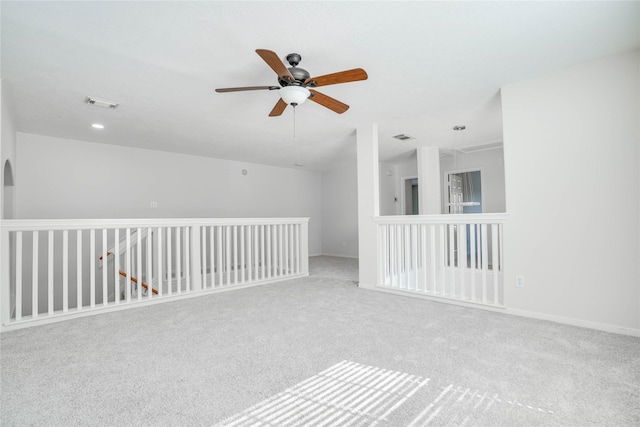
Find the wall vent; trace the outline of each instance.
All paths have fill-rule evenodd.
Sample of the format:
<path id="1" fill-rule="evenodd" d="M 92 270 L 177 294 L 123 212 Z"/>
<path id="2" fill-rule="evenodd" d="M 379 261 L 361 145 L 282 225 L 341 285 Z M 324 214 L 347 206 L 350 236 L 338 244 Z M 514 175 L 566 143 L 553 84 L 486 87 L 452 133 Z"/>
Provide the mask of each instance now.
<path id="1" fill-rule="evenodd" d="M 116 109 L 119 105 L 119 103 L 98 98 L 94 97 L 87 96 L 85 99 L 85 103 L 92 106 L 109 109 Z"/>

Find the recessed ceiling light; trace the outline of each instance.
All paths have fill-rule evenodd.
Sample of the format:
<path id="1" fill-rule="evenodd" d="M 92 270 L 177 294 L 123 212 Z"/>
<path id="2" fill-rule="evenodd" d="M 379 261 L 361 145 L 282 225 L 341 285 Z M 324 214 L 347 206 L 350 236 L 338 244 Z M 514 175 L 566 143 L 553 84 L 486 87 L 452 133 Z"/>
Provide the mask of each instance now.
<path id="1" fill-rule="evenodd" d="M 98 129 L 103 129 L 104 127 L 104 125 L 97 123 L 93 123 L 92 126 L 93 128 Z"/>
<path id="2" fill-rule="evenodd" d="M 466 129 L 466 126 L 464 125 L 457 125 L 453 127 L 453 130 L 456 131 L 461 131 Z"/>

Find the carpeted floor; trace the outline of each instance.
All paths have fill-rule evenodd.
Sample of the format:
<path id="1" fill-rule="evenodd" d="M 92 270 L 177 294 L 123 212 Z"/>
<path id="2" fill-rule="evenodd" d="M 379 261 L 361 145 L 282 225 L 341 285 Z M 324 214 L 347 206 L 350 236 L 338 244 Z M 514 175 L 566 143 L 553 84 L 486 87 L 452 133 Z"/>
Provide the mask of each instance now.
<path id="1" fill-rule="evenodd" d="M 0 422 L 1 426 L 148 425 L 186 426 L 237 425 L 363 425 L 404 426 L 435 425 L 524 426 L 640 426 L 640 339 L 360 289 L 357 282 L 357 260 L 316 256 L 310 260 L 311 277 L 74 320 L 2 334 L 0 358 L 1 389 Z"/>

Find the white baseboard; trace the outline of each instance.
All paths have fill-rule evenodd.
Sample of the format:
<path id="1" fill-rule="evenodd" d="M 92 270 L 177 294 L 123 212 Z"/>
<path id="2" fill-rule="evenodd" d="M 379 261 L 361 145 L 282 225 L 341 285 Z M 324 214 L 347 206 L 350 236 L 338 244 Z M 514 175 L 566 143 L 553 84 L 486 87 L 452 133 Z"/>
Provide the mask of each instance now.
<path id="1" fill-rule="evenodd" d="M 343 258 L 354 259 L 359 259 L 359 257 L 357 256 L 346 255 L 342 254 L 322 253 L 319 254 L 309 255 L 310 257 L 321 256 L 327 256 Z"/>
<path id="2" fill-rule="evenodd" d="M 555 315 L 524 310 L 507 308 L 504 311 L 505 313 L 534 319 L 545 320 L 568 325 L 598 330 L 606 332 L 632 336 L 636 337 L 640 337 L 640 329 L 637 329 L 614 325 L 586 320 L 566 317 Z"/>
<path id="3" fill-rule="evenodd" d="M 529 318 L 549 321 L 557 323 L 597 330 L 605 332 L 637 337 L 640 337 L 640 329 L 631 328 L 615 325 L 584 320 L 543 313 L 504 307 L 493 307 L 446 299 L 408 292 L 390 289 L 368 284 L 359 283 L 358 287 L 368 290 L 372 290 L 407 297 L 425 299 L 437 302 L 462 306 Z"/>

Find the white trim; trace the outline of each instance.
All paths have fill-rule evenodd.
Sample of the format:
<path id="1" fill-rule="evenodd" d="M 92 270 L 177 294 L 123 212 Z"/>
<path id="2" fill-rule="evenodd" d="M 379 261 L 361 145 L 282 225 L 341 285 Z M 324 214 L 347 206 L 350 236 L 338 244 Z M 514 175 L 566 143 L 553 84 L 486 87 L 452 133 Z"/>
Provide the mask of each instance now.
<path id="1" fill-rule="evenodd" d="M 183 226 L 238 225 L 269 225 L 299 223 L 309 223 L 309 217 L 304 218 L 191 218 L 165 218 L 143 219 L 40 219 L 30 220 L 3 220 L 0 227 L 7 230 L 12 231 L 88 229 L 131 228 Z"/>
<path id="2" fill-rule="evenodd" d="M 506 314 L 535 319 L 555 322 L 572 326 L 587 328 L 606 332 L 638 337 L 640 337 L 640 329 L 626 327 L 598 322 L 543 313 L 517 309 L 507 308 L 505 311 Z"/>
<path id="3" fill-rule="evenodd" d="M 356 259 L 356 260 L 360 258 L 357 256 L 347 255 L 341 254 L 323 253 L 325 252 L 315 255 L 310 255 L 310 257 L 325 256 L 336 257 L 341 258 Z"/>
<path id="4" fill-rule="evenodd" d="M 444 299 L 411 292 L 401 291 L 367 285 L 359 284 L 359 288 L 412 298 L 416 298 L 428 300 L 439 303 L 456 305 L 465 307 L 478 309 L 510 315 L 552 322 L 572 326 L 629 336 L 640 337 L 640 329 L 626 327 L 561 316 L 504 307 L 495 307 L 463 302 L 455 300 Z"/>

